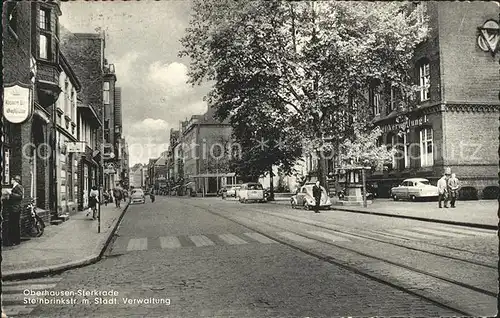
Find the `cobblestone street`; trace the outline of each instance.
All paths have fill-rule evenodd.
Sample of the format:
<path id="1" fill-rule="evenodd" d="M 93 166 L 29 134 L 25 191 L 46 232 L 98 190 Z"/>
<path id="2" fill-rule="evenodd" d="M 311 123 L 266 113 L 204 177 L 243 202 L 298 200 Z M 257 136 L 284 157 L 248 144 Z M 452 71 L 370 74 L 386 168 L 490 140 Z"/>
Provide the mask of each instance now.
<path id="1" fill-rule="evenodd" d="M 358 219 L 348 218 L 349 213 L 332 210 L 315 216 L 310 211 L 292 210 L 288 207 L 268 204 L 249 204 L 213 199 L 194 199 L 170 197 L 158 197 L 156 202 L 130 206 L 103 260 L 96 264 L 37 281 L 11 282 L 5 287 L 9 302 L 20 313 L 35 317 L 319 317 L 346 316 L 418 316 L 433 317 L 459 315 L 464 312 L 476 315 L 494 315 L 495 298 L 467 287 L 454 285 L 453 281 L 459 281 L 485 291 L 495 292 L 496 273 L 494 255 L 483 255 L 480 265 L 418 252 L 355 236 L 362 225 L 365 235 L 371 231 L 388 233 L 392 228 L 432 228 L 422 222 L 407 220 L 390 221 L 386 218 L 364 215 Z M 456 226 L 441 233 L 451 233 L 448 239 L 442 235 L 413 238 L 413 247 L 418 242 L 422 249 L 439 253 L 438 246 L 476 244 L 480 242 L 494 250 L 494 232 L 471 230 L 469 237 Z M 74 296 L 75 304 L 56 305 L 52 304 L 22 305 L 23 298 L 39 298 L 20 294 L 23 289 L 74 292 Z M 108 300 L 116 298 L 116 304 L 94 303 L 96 297 L 88 296 L 89 304 L 85 304 L 78 293 L 82 290 L 116 291 L 117 297 L 103 297 Z M 123 298 L 156 301 L 168 299 L 171 304 L 123 304 Z M 442 276 L 449 281 L 443 281 L 393 264 L 401 264 Z M 391 265 L 341 248 L 346 247 L 390 261 Z M 400 231 L 401 237 L 384 237 L 391 242 L 411 246 L 400 239 L 409 233 Z M 326 227 L 333 226 L 335 231 L 316 227 L 306 222 L 320 221 Z M 471 251 L 451 255 L 467 260 Z M 366 225 L 366 218 L 370 218 L 373 229 Z M 437 295 L 446 288 L 447 294 Z M 49 300 L 61 297 L 45 296 Z"/>

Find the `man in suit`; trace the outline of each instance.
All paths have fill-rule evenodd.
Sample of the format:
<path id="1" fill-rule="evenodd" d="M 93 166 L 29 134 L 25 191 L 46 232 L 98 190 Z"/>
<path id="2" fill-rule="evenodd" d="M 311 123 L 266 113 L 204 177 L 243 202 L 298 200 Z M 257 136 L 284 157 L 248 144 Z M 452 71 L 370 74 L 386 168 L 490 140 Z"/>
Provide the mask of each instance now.
<path id="1" fill-rule="evenodd" d="M 438 204 L 439 208 L 442 208 L 442 203 L 444 200 L 444 207 L 448 209 L 448 177 L 446 174 L 442 174 L 444 175 L 439 179 L 437 184 L 438 190 L 439 199 L 438 200 Z"/>
<path id="2" fill-rule="evenodd" d="M 456 177 L 456 175 L 457 174 L 453 173 L 448 181 L 448 189 L 450 194 L 451 204 L 451 208 L 455 208 L 455 204 L 458 193 L 459 185 L 459 181 Z"/>
<path id="3" fill-rule="evenodd" d="M 9 196 L 9 205 L 10 209 L 9 218 L 9 237 L 10 244 L 15 245 L 20 245 L 20 227 L 21 205 L 22 200 L 24 197 L 24 189 L 21 184 L 20 185 L 21 180 L 20 176 L 15 176 L 11 181 L 13 187 Z"/>
<path id="4" fill-rule="evenodd" d="M 319 212 L 321 197 L 322 191 L 320 186 L 320 182 L 318 181 L 316 181 L 316 183 L 313 187 L 313 196 L 315 200 L 315 205 L 314 209 L 315 213 L 321 213 Z"/>

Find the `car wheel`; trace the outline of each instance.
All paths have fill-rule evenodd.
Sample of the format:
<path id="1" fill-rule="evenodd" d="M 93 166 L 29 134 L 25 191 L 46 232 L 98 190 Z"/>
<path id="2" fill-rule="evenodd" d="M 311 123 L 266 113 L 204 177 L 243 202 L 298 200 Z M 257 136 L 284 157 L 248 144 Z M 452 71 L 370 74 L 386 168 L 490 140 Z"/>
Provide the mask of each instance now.
<path id="1" fill-rule="evenodd" d="M 306 201 L 304 204 L 304 209 L 306 210 L 310 210 L 310 206 Z"/>
<path id="2" fill-rule="evenodd" d="M 398 201 L 398 197 L 394 194 L 392 196 L 394 201 Z"/>

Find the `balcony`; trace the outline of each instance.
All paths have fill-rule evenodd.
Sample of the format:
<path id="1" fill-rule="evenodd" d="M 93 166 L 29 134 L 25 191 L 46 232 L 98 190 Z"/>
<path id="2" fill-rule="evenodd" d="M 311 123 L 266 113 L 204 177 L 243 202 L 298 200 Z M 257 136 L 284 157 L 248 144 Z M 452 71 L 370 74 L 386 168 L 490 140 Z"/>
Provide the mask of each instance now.
<path id="1" fill-rule="evenodd" d="M 52 105 L 57 101 L 62 90 L 59 86 L 59 77 L 60 73 L 57 65 L 51 62 L 38 59 L 37 61 L 36 90 L 38 99 L 38 103 L 44 108 L 48 107 Z"/>

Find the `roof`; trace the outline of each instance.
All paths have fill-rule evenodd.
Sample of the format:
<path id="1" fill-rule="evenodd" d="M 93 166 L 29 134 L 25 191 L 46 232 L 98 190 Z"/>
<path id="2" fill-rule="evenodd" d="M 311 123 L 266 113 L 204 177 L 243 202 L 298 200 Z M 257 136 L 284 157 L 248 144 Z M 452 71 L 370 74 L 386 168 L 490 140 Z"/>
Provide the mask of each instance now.
<path id="1" fill-rule="evenodd" d="M 429 181 L 428 179 L 424 178 L 406 178 L 408 179 L 404 179 L 403 182 L 406 181 Z"/>

